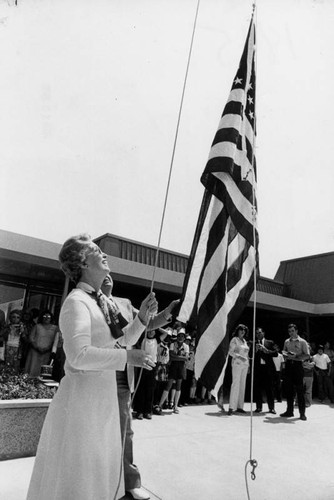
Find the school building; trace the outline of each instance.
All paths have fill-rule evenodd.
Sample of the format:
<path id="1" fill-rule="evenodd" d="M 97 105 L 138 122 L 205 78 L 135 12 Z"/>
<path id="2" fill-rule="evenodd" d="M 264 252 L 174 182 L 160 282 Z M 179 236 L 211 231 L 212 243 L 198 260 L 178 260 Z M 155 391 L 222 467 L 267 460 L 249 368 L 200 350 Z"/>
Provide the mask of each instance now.
<path id="1" fill-rule="evenodd" d="M 287 335 L 287 324 L 294 321 L 299 327 L 299 332 L 304 334 L 310 341 L 321 342 L 328 340 L 334 343 L 334 281 L 332 277 L 334 273 L 334 252 L 281 261 L 274 279 L 260 277 L 257 282 L 256 305 L 256 323 L 265 329 L 269 338 L 274 338 L 281 346 Z M 58 263 L 59 244 L 7 231 L 0 230 L 0 307 L 6 315 L 12 308 L 29 309 L 36 308 L 40 310 L 48 308 L 58 317 L 63 296 L 68 292 L 63 274 Z M 149 291 L 154 273 L 154 289 L 161 309 L 172 300 L 180 297 L 189 256 L 164 249 L 159 251 L 155 273 L 156 247 L 108 233 L 94 240 L 107 255 L 114 283 L 114 295 L 129 298 L 137 307 Z M 252 329 L 254 293 L 240 320 Z"/>

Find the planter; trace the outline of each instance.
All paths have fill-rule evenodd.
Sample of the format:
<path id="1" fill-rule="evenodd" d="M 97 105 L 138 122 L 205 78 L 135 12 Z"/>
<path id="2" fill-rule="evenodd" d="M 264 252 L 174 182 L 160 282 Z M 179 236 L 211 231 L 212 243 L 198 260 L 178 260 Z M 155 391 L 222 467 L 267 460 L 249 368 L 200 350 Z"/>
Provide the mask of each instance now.
<path id="1" fill-rule="evenodd" d="M 6 460 L 24 457 L 35 456 L 41 431 L 44 421 L 51 399 L 30 399 L 26 400 L 6 400 L 0 401 L 0 460 Z"/>

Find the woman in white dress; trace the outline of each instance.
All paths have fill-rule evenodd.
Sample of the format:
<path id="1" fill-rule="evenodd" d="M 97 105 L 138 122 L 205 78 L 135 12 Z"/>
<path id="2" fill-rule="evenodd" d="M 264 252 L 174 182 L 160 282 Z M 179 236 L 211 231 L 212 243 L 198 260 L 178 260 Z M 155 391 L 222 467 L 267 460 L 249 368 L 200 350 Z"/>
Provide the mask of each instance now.
<path id="1" fill-rule="evenodd" d="M 229 348 L 229 354 L 232 358 L 232 384 L 230 394 L 228 415 L 231 415 L 235 412 L 242 413 L 246 413 L 243 408 L 244 404 L 246 381 L 249 365 L 249 347 L 245 338 L 248 334 L 248 327 L 244 325 L 240 324 L 236 327 L 232 337 Z"/>
<path id="2" fill-rule="evenodd" d="M 61 309 L 59 324 L 64 340 L 64 350 L 66 355 L 65 375 L 47 413 L 40 440 L 28 493 L 27 500 L 112 500 L 121 498 L 124 494 L 124 486 L 122 466 L 122 450 L 115 370 L 124 370 L 126 363 L 150 369 L 154 366 L 150 356 L 141 350 L 114 349 L 115 340 L 111 334 L 112 328 L 107 323 L 105 314 L 98 304 L 96 294 L 100 289 L 103 280 L 110 271 L 106 257 L 89 236 L 84 234 L 67 240 L 62 247 L 59 258 L 63 270 L 76 284 L 76 288 L 68 295 Z M 157 302 L 152 292 L 142 303 L 138 314 L 134 320 L 134 327 L 143 332 L 151 314 L 157 311 Z"/>

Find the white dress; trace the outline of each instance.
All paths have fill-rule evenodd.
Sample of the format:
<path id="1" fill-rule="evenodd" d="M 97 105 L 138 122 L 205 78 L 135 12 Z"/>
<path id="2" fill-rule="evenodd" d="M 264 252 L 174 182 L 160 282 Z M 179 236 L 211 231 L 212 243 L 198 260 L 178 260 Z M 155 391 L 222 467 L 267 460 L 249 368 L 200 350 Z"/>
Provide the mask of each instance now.
<path id="1" fill-rule="evenodd" d="M 127 356 L 125 349 L 113 349 L 114 343 L 102 312 L 93 298 L 81 289 L 76 288 L 67 297 L 62 307 L 59 325 L 64 338 L 64 349 L 66 354 L 65 375 L 47 413 L 40 440 L 28 493 L 27 500 L 111 500 L 121 498 L 124 494 L 123 472 L 121 468 L 121 440 L 115 370 L 124 370 Z"/>

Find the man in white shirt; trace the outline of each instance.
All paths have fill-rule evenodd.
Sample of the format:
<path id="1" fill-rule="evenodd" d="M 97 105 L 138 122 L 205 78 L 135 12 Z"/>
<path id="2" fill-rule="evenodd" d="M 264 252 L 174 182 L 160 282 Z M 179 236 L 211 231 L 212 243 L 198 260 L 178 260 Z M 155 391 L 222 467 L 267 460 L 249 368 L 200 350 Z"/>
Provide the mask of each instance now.
<path id="1" fill-rule="evenodd" d="M 313 360 L 315 363 L 315 371 L 317 380 L 318 388 L 318 396 L 321 403 L 328 396 L 332 403 L 334 400 L 333 389 L 329 375 L 329 370 L 331 362 L 329 356 L 324 353 L 324 347 L 319 344 L 317 354 L 313 355 Z"/>
<path id="2" fill-rule="evenodd" d="M 282 354 L 283 354 L 285 361 L 285 383 L 287 402 L 287 410 L 279 416 L 284 417 L 294 417 L 294 395 L 297 394 L 297 398 L 300 415 L 300 419 L 304 421 L 308 420 L 305 414 L 305 401 L 303 381 L 304 376 L 303 361 L 309 358 L 310 355 L 308 343 L 298 335 L 298 327 L 294 324 L 288 324 L 288 330 L 289 338 L 285 340 Z"/>

